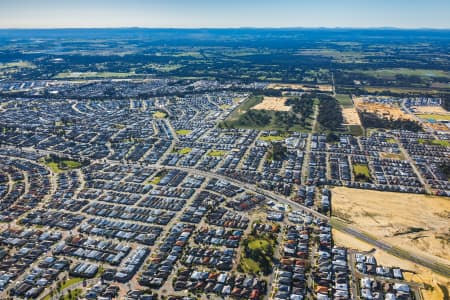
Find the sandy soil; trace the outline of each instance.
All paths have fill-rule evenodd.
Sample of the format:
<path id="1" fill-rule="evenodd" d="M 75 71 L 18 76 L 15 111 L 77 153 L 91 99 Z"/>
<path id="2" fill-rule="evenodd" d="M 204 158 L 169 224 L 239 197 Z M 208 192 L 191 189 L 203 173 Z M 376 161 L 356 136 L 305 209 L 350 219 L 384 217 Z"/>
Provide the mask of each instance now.
<path id="1" fill-rule="evenodd" d="M 358 114 L 355 108 L 353 107 L 349 108 L 343 108 L 342 110 L 344 121 L 344 125 L 361 125 L 360 119 Z"/>
<path id="2" fill-rule="evenodd" d="M 342 219 L 352 222 L 354 226 L 389 244 L 396 245 L 403 249 L 435 260 L 444 264 L 450 265 L 450 199 L 443 197 L 362 190 L 337 187 L 332 189 L 333 195 L 332 202 L 334 215 Z"/>
<path id="3" fill-rule="evenodd" d="M 444 124 L 438 123 L 424 123 L 425 125 L 426 126 L 438 131 L 450 131 L 450 128 Z"/>
<path id="4" fill-rule="evenodd" d="M 450 114 L 450 113 L 440 106 L 412 106 L 414 107 L 411 107 L 415 109 L 415 113 L 420 114 Z"/>
<path id="5" fill-rule="evenodd" d="M 405 279 L 408 281 L 416 282 L 431 286 L 431 288 L 426 288 L 421 290 L 424 299 L 431 300 L 440 300 L 444 299 L 444 295 L 438 284 L 446 286 L 450 286 L 450 281 L 449 279 L 435 273 L 430 270 L 418 265 L 391 255 L 380 249 L 376 248 L 376 250 L 374 254 L 379 264 L 394 267 L 399 267 L 405 270 L 414 271 L 412 272 L 404 272 Z M 362 251 L 368 251 L 374 248 L 373 246 L 368 244 L 349 235 L 333 229 L 333 239 L 334 239 L 335 244 Z"/>
<path id="6" fill-rule="evenodd" d="M 290 111 L 292 107 L 284 105 L 287 99 L 288 98 L 274 97 L 267 97 L 265 96 L 262 102 L 252 107 L 251 109 L 258 110 L 282 111 Z"/>
<path id="7" fill-rule="evenodd" d="M 397 119 L 410 120 L 414 120 L 413 117 L 403 112 L 399 107 L 392 105 L 381 103 L 371 103 L 363 101 L 364 97 L 353 97 L 354 104 L 358 111 L 366 111 L 370 113 L 373 113 L 382 118 L 389 119 Z"/>
<path id="8" fill-rule="evenodd" d="M 315 88 L 310 86 L 306 86 L 301 84 L 278 83 L 273 83 L 268 85 L 268 88 L 273 89 L 285 89 L 298 90 L 311 91 L 315 90 L 327 92 L 331 92 L 332 90 L 332 86 L 327 84 L 317 85 L 315 85 Z"/>

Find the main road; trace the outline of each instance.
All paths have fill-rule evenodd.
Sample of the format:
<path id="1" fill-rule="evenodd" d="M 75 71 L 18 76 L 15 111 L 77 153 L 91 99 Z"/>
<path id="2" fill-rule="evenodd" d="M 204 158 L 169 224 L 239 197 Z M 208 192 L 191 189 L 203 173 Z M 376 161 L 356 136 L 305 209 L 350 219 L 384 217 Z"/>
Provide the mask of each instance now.
<path id="1" fill-rule="evenodd" d="M 202 176 L 209 179 L 215 178 L 230 182 L 238 186 L 265 196 L 271 199 L 289 206 L 295 209 L 303 211 L 319 219 L 330 222 L 334 229 L 338 230 L 368 243 L 385 251 L 390 254 L 413 262 L 423 266 L 445 276 L 450 277 L 450 266 L 442 264 L 432 259 L 409 253 L 409 252 L 372 237 L 366 233 L 350 225 L 340 221 L 335 218 L 331 218 L 312 209 L 272 192 L 264 190 L 252 184 L 243 182 L 232 178 L 215 173 L 188 167 L 176 166 L 169 166 L 157 164 L 148 165 L 148 167 L 159 169 L 176 169 L 186 171 L 186 172 Z M 92 162 L 105 162 L 112 165 L 117 164 L 121 164 L 121 162 L 104 159 L 100 160 L 95 160 Z M 67 154 L 54 151 L 39 150 L 39 153 L 46 154 L 57 154 L 67 156 Z M 35 152 L 36 150 L 32 148 L 21 149 L 23 150 Z M 129 165 L 140 165 L 134 163 L 126 162 Z M 2 146 L 8 148 L 18 150 L 18 148 Z"/>

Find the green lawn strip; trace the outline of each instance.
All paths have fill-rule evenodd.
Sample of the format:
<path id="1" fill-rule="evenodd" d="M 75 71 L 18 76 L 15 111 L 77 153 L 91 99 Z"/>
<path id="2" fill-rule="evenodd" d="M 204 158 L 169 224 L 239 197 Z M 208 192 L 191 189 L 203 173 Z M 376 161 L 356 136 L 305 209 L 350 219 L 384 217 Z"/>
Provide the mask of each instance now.
<path id="1" fill-rule="evenodd" d="M 184 155 L 189 154 L 192 150 L 192 148 L 184 147 L 186 148 L 183 148 L 177 151 L 179 154 Z"/>
<path id="2" fill-rule="evenodd" d="M 417 115 L 419 118 L 429 120 L 429 119 L 437 121 L 450 121 L 450 115 L 432 114 L 417 114 Z"/>
<path id="3" fill-rule="evenodd" d="M 161 111 L 156 111 L 153 115 L 154 118 L 161 119 L 165 118 L 167 115 L 167 114 Z"/>
<path id="4" fill-rule="evenodd" d="M 335 97 L 341 105 L 345 108 L 349 108 L 353 107 L 353 102 L 350 96 L 346 94 L 337 94 Z"/>
<path id="5" fill-rule="evenodd" d="M 179 129 L 181 130 L 177 130 L 176 133 L 179 135 L 187 135 L 191 133 L 192 131 L 193 130 L 183 129 Z"/>
<path id="6" fill-rule="evenodd" d="M 437 146 L 450 147 L 450 141 L 446 140 L 432 140 L 418 139 L 418 142 L 421 144 L 435 145 Z"/>
<path id="7" fill-rule="evenodd" d="M 359 181 L 363 181 L 368 182 L 371 180 L 370 171 L 368 166 L 364 164 L 354 164 L 353 167 L 353 171 L 355 178 L 355 180 Z"/>
<path id="8" fill-rule="evenodd" d="M 71 286 L 83 281 L 84 279 L 85 278 L 77 277 L 72 277 L 69 279 L 61 285 L 61 290 L 63 290 Z"/>
<path id="9" fill-rule="evenodd" d="M 216 157 L 220 156 L 224 156 L 226 153 L 226 151 L 222 150 L 211 150 L 206 154 L 209 156 Z"/>
<path id="10" fill-rule="evenodd" d="M 271 135 L 267 135 L 269 136 L 261 136 L 259 139 L 263 141 L 281 141 L 285 139 L 285 137 L 280 135 L 275 135 L 277 136 Z"/>

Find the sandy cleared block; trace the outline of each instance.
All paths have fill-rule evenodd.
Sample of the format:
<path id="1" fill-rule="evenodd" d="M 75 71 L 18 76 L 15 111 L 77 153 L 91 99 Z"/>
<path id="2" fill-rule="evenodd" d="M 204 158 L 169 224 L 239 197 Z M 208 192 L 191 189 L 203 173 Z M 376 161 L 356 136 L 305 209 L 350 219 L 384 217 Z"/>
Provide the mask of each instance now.
<path id="1" fill-rule="evenodd" d="M 391 255 L 381 249 L 378 248 L 364 242 L 352 236 L 337 230 L 333 230 L 333 240 L 336 245 L 347 247 L 361 251 L 369 251 L 373 249 L 377 249 L 373 254 L 376 258 L 378 263 L 384 266 L 399 267 L 405 270 L 409 270 L 413 272 L 404 272 L 404 278 L 408 281 L 425 284 L 433 287 L 430 289 L 422 289 L 421 291 L 424 299 L 431 300 L 440 300 L 444 299 L 444 294 L 439 285 L 444 286 L 450 286 L 450 280 L 443 276 L 437 274 L 428 269 L 411 262 Z"/>
<path id="2" fill-rule="evenodd" d="M 361 125 L 361 121 L 360 120 L 359 115 L 354 107 L 350 108 L 343 108 L 342 111 L 344 119 L 344 125 Z"/>
<path id="3" fill-rule="evenodd" d="M 450 199 L 443 197 L 401 193 L 383 192 L 336 187 L 332 189 L 333 197 L 333 215 L 349 222 L 354 226 L 365 232 L 369 233 L 373 236 L 392 245 L 397 245 L 404 250 L 433 259 L 446 265 L 450 260 L 450 233 L 449 229 L 450 207 Z"/>
<path id="4" fill-rule="evenodd" d="M 263 101 L 260 103 L 252 107 L 251 109 L 258 110 L 280 111 L 288 111 L 292 110 L 290 106 L 286 106 L 285 103 L 287 99 L 286 98 L 276 97 L 264 97 Z"/>

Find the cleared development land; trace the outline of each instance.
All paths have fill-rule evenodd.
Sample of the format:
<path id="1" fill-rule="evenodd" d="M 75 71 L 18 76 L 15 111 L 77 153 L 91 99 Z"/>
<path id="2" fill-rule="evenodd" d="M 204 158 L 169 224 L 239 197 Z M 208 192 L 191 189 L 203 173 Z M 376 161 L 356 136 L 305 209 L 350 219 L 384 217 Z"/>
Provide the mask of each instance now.
<path id="1" fill-rule="evenodd" d="M 411 194 L 406 194 L 352 189 L 341 187 L 332 188 L 333 196 L 333 215 L 359 229 L 368 233 L 375 238 L 393 245 L 399 245 L 404 250 L 424 256 L 447 265 L 450 258 L 450 233 L 449 229 L 450 209 L 450 198 Z"/>
<path id="2" fill-rule="evenodd" d="M 251 109 L 255 110 L 259 110 L 280 111 L 289 111 L 293 108 L 290 107 L 285 104 L 287 99 L 288 98 L 276 97 L 267 97 L 265 96 L 262 102 L 252 107 Z"/>
<path id="3" fill-rule="evenodd" d="M 402 111 L 399 107 L 392 105 L 377 103 L 371 103 L 365 102 L 359 97 L 353 98 L 356 107 L 358 111 L 366 112 L 375 114 L 379 117 L 384 119 L 401 120 L 413 120 L 413 117 L 409 115 Z"/>
<path id="4" fill-rule="evenodd" d="M 333 230 L 333 235 L 334 243 L 339 246 L 343 246 L 360 251 L 368 251 L 375 250 L 375 255 L 379 264 L 386 266 L 396 266 L 400 267 L 404 270 L 408 270 L 411 272 L 404 272 L 405 280 L 414 282 L 425 285 L 421 291 L 423 299 L 432 300 L 440 300 L 445 299 L 445 293 L 449 293 L 447 288 L 450 284 L 450 279 L 435 273 L 428 269 L 411 262 L 389 254 L 381 249 L 373 246 L 350 235 L 337 230 Z"/>
<path id="5" fill-rule="evenodd" d="M 299 84 L 279 83 L 273 83 L 268 85 L 268 88 L 271 89 L 282 90 L 280 89 L 287 90 L 297 90 L 312 91 L 317 90 L 315 91 L 327 92 L 331 92 L 332 90 L 332 86 L 328 84 L 316 85 L 307 85 Z"/>

